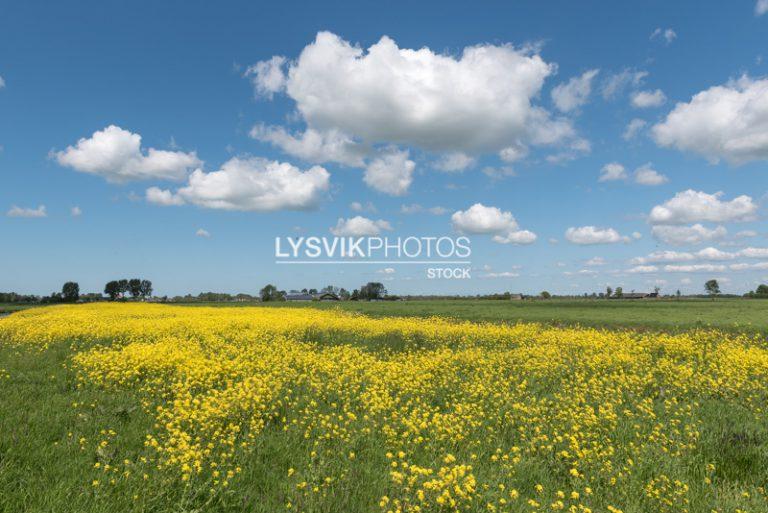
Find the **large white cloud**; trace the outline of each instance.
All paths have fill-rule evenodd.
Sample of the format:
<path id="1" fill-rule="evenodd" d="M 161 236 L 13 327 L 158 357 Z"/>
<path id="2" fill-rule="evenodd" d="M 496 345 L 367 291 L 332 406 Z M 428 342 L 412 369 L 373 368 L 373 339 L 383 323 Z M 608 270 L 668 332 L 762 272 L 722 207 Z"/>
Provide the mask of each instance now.
<path id="1" fill-rule="evenodd" d="M 287 71 L 275 72 L 274 67 L 283 61 L 264 61 L 257 86 L 267 93 L 283 90 L 295 101 L 297 110 L 310 127 L 321 131 L 336 130 L 369 143 L 402 144 L 433 151 L 496 152 L 512 145 L 550 144 L 575 135 L 569 120 L 553 118 L 543 107 L 533 105 L 546 79 L 555 71 L 555 66 L 546 62 L 532 50 L 515 48 L 510 45 L 480 45 L 465 48 L 460 56 L 439 54 L 426 47 L 417 50 L 401 48 L 391 39 L 385 36 L 365 50 L 329 32 L 319 32 L 314 42 L 305 47 L 296 61 L 287 65 Z"/>
<path id="2" fill-rule="evenodd" d="M 719 223 L 739 221 L 749 221 L 754 219 L 758 208 L 750 196 L 742 195 L 728 201 L 720 200 L 724 193 L 718 192 L 711 194 L 689 189 L 678 193 L 671 199 L 660 205 L 655 206 L 651 211 L 648 219 L 651 224 L 683 224 L 701 222 L 710 222 Z"/>
<path id="3" fill-rule="evenodd" d="M 407 192 L 413 179 L 413 173 L 415 169 L 415 163 L 409 159 L 409 152 L 389 149 L 369 162 L 365 169 L 364 178 L 365 183 L 374 189 L 387 194 L 395 196 L 401 196 Z"/>
<path id="4" fill-rule="evenodd" d="M 339 218 L 335 227 L 329 228 L 332 234 L 338 236 L 373 236 L 378 235 L 385 230 L 392 230 L 390 223 L 384 220 L 372 220 L 359 215 L 348 219 Z"/>
<path id="5" fill-rule="evenodd" d="M 734 164 L 740 164 L 751 161 L 768 159 L 768 79 L 755 80 L 745 76 L 738 80 L 732 81 L 724 85 L 712 87 L 697 94 L 687 103 L 678 103 L 665 119 L 652 128 L 653 137 L 659 145 L 700 154 L 713 162 L 724 159 Z"/>
<path id="6" fill-rule="evenodd" d="M 308 210 L 316 207 L 325 192 L 329 187 L 329 173 L 322 167 L 316 166 L 304 171 L 290 164 L 258 158 L 238 158 L 229 159 L 218 171 L 207 173 L 201 170 L 194 171 L 189 177 L 187 185 L 179 189 L 174 193 L 154 187 L 147 190 L 147 200 L 162 205 L 177 205 L 185 203 L 215 209 L 253 211 Z"/>
<path id="7" fill-rule="evenodd" d="M 760 16 L 768 12 L 768 0 L 757 0 L 756 4 L 755 5 L 755 14 L 756 16 Z"/>
<path id="8" fill-rule="evenodd" d="M 456 211 L 451 218 L 453 228 L 460 233 L 471 234 L 491 234 L 495 242 L 504 244 L 508 243 L 515 244 L 530 244 L 536 241 L 536 234 L 527 230 L 521 230 L 512 213 L 492 206 L 486 206 L 480 203 L 476 203 L 464 211 Z"/>
<path id="9" fill-rule="evenodd" d="M 552 90 L 551 95 L 556 107 L 563 112 L 569 112 L 574 110 L 583 105 L 587 102 L 592 89 L 592 81 L 599 74 L 599 69 L 593 69 L 585 72 L 581 75 L 570 79 L 567 83 L 560 84 Z"/>
<path id="10" fill-rule="evenodd" d="M 59 164 L 83 172 L 101 176 L 111 183 L 123 183 L 128 181 L 153 179 L 182 181 L 191 170 L 202 165 L 195 152 L 166 151 L 149 148 L 146 152 L 141 149 L 141 136 L 111 124 L 106 128 L 96 132 L 89 138 L 81 138 L 76 144 L 54 154 Z"/>
<path id="11" fill-rule="evenodd" d="M 653 237 L 662 242 L 669 244 L 678 246 L 683 245 L 694 245 L 709 241 L 721 239 L 727 235 L 727 230 L 722 226 L 718 226 L 714 228 L 708 228 L 698 223 L 690 226 L 668 225 L 657 225 L 652 227 L 652 233 Z"/>
<path id="12" fill-rule="evenodd" d="M 600 228 L 593 226 L 583 226 L 581 227 L 571 227 L 566 230 L 565 235 L 566 240 L 572 243 L 582 245 L 605 244 L 624 242 L 630 242 L 630 237 L 620 235 L 619 232 L 612 228 Z"/>

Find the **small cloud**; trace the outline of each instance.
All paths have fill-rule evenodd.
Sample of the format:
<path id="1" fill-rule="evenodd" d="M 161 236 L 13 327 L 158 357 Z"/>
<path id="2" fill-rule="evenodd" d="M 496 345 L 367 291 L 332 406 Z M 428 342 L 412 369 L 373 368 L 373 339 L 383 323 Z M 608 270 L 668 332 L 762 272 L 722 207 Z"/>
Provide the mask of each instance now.
<path id="1" fill-rule="evenodd" d="M 652 168 L 650 163 L 648 163 L 635 170 L 634 177 L 636 183 L 641 185 L 652 186 L 660 185 L 668 182 L 668 178 L 664 175 L 653 169 Z"/>
<path id="2" fill-rule="evenodd" d="M 637 118 L 633 118 L 627 125 L 622 135 L 623 139 L 627 141 L 634 139 L 642 130 L 646 127 L 647 123 L 645 120 Z"/>
<path id="3" fill-rule="evenodd" d="M 767 12 L 768 12 L 768 0 L 757 0 L 756 4 L 755 5 L 755 16 L 761 16 Z"/>
<path id="4" fill-rule="evenodd" d="M 482 169 L 482 171 L 484 174 L 494 179 L 500 179 L 508 177 L 513 177 L 517 175 L 513 167 L 509 166 L 500 166 L 496 167 L 492 166 L 487 166 Z"/>
<path id="5" fill-rule="evenodd" d="M 500 278 L 515 278 L 521 275 L 516 272 L 506 271 L 504 272 L 490 272 L 480 276 L 480 277 L 485 279 Z"/>
<path id="6" fill-rule="evenodd" d="M 659 27 L 654 30 L 651 34 L 649 38 L 651 40 L 655 40 L 657 39 L 664 40 L 666 44 L 670 44 L 677 36 L 676 32 L 671 28 L 663 29 Z"/>
<path id="7" fill-rule="evenodd" d="M 380 269 L 375 272 L 378 274 L 380 274 L 391 275 L 396 273 L 396 270 L 393 268 L 389 267 L 389 268 Z"/>
<path id="8" fill-rule="evenodd" d="M 357 213 L 365 212 L 376 213 L 377 211 L 375 205 L 371 202 L 362 203 L 357 201 L 355 201 L 350 204 L 350 209 L 354 212 L 359 212 Z"/>
<path id="9" fill-rule="evenodd" d="M 210 232 L 202 228 L 199 228 L 194 234 L 198 237 L 206 238 L 210 238 L 211 236 Z"/>
<path id="10" fill-rule="evenodd" d="M 631 103 L 634 108 L 647 108 L 658 107 L 666 102 L 666 95 L 659 89 L 651 91 L 649 90 L 634 92 L 631 96 Z"/>
<path id="11" fill-rule="evenodd" d="M 331 233 L 336 236 L 373 236 L 378 235 L 385 230 L 392 230 L 390 223 L 384 220 L 372 220 L 361 216 L 357 216 L 349 219 L 339 218 L 335 227 L 330 228 Z"/>
<path id="12" fill-rule="evenodd" d="M 402 205 L 400 211 L 403 214 L 416 214 L 420 213 L 425 212 L 429 213 L 433 215 L 444 215 L 449 211 L 445 208 L 440 206 L 429 207 L 425 207 L 419 204 L 414 203 L 409 205 Z"/>
<path id="13" fill-rule="evenodd" d="M 82 211 L 79 206 L 74 206 L 70 209 L 70 213 L 72 217 L 78 217 L 82 215 Z"/>
<path id="14" fill-rule="evenodd" d="M 597 182 L 604 182 L 611 181 L 624 180 L 628 177 L 625 167 L 621 164 L 617 162 L 612 162 L 603 166 L 600 172 L 600 175 Z"/>
<path id="15" fill-rule="evenodd" d="M 475 159 L 461 152 L 454 152 L 442 156 L 434 165 L 435 169 L 445 172 L 460 172 L 474 165 L 476 161 Z"/>
<path id="16" fill-rule="evenodd" d="M 35 209 L 31 208 L 23 208 L 15 205 L 5 214 L 9 217 L 28 218 L 42 218 L 47 217 L 46 207 L 42 205 Z"/>

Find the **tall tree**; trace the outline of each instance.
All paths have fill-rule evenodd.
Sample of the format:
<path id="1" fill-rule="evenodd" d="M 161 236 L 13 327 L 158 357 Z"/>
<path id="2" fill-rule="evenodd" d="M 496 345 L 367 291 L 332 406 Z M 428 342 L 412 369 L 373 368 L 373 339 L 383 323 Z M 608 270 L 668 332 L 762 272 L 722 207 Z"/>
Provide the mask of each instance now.
<path id="1" fill-rule="evenodd" d="M 118 281 L 112 280 L 106 284 L 104 289 L 104 293 L 109 296 L 110 300 L 115 300 L 119 297 L 120 293 L 120 286 Z"/>
<path id="2" fill-rule="evenodd" d="M 615 289 L 615 293 L 614 293 L 616 298 L 622 298 L 623 296 L 623 289 L 622 287 L 618 287 Z"/>
<path id="3" fill-rule="evenodd" d="M 716 279 L 711 279 L 706 282 L 704 286 L 706 292 L 711 296 L 713 300 L 720 293 L 720 289 L 719 284 Z"/>
<path id="4" fill-rule="evenodd" d="M 76 302 L 79 298 L 79 287 L 78 283 L 74 282 L 66 282 L 62 288 L 61 296 L 63 301 L 68 302 Z"/>
<path id="5" fill-rule="evenodd" d="M 274 285 L 270 284 L 261 289 L 260 294 L 261 300 L 265 302 L 270 301 L 280 301 L 284 300 L 285 293 L 283 291 L 279 291 Z"/>
<path id="6" fill-rule="evenodd" d="M 129 281 L 126 279 L 121 279 L 117 281 L 118 285 L 118 289 L 119 295 L 121 298 L 125 296 L 129 291 L 130 290 L 129 285 Z"/>
<path id="7" fill-rule="evenodd" d="M 606 297 L 609 298 L 610 298 L 613 292 L 613 289 L 609 286 L 607 287 L 606 288 Z"/>
<path id="8" fill-rule="evenodd" d="M 128 281 L 128 290 L 133 298 L 138 298 L 141 294 L 141 279 L 137 278 L 133 278 Z"/>
<path id="9" fill-rule="evenodd" d="M 380 299 L 384 297 L 387 293 L 387 291 L 383 284 L 379 282 L 370 282 L 360 288 L 360 298 L 370 300 Z"/>
<path id="10" fill-rule="evenodd" d="M 151 297 L 153 291 L 152 282 L 149 280 L 141 280 L 140 287 L 140 294 L 142 298 L 146 298 Z"/>

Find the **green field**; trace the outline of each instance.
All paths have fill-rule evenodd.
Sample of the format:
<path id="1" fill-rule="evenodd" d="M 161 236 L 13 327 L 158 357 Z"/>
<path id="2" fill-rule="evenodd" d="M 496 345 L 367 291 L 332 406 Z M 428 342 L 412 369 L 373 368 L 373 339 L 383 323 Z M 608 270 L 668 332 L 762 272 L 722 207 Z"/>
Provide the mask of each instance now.
<path id="1" fill-rule="evenodd" d="M 186 303 L 190 306 L 242 307 L 247 306 L 286 306 L 300 308 L 339 308 L 375 317 L 390 316 L 410 316 L 423 317 L 438 316 L 478 322 L 539 322 L 557 325 L 577 325 L 595 327 L 664 330 L 683 330 L 706 327 L 739 331 L 768 333 L 768 299 L 719 299 L 713 301 L 707 299 L 613 300 L 567 299 L 512 301 L 463 299 L 451 300 L 430 300 L 365 302 L 361 301 L 332 302 L 224 303 Z M 0 314 L 26 309 L 36 305 L 0 303 Z"/>
<path id="2" fill-rule="evenodd" d="M 420 317 L 439 316 L 479 322 L 516 322 L 521 321 L 549 323 L 556 325 L 578 325 L 594 327 L 666 330 L 682 330 L 706 327 L 739 331 L 768 333 L 768 300 L 744 299 L 718 299 L 714 301 L 705 299 L 659 300 L 528 300 L 522 301 L 462 300 L 440 300 L 381 302 L 315 302 L 273 303 L 278 306 L 326 308 L 341 308 L 377 317 L 386 316 L 416 316 Z M 217 305 L 209 302 L 208 306 Z"/>
<path id="3" fill-rule="evenodd" d="M 0 315 L 14 312 L 37 306 L 39 306 L 35 304 L 21 303 L 0 303 Z"/>
<path id="4" fill-rule="evenodd" d="M 276 419 L 261 435 L 253 453 L 238 460 L 245 472 L 226 490 L 207 496 L 210 482 L 183 484 L 174 472 L 160 471 L 139 461 L 147 454 L 144 436 L 159 430 L 151 407 L 140 407 L 147 398 L 139 387 L 108 388 L 79 380 L 71 357 L 111 340 L 74 344 L 64 339 L 45 349 L 0 343 L 0 512 L 103 513 L 130 511 L 145 513 L 225 512 L 388 513 L 377 502 L 381 493 L 391 494 L 384 443 L 377 437 L 358 437 L 348 446 L 324 442 L 321 436 L 311 445 L 301 431 L 284 431 Z M 606 504 L 621 505 L 623 513 L 709 513 L 714 505 L 719 513 L 768 512 L 765 490 L 768 464 L 768 425 L 764 414 L 768 369 L 764 338 L 757 337 L 744 342 L 752 348 L 749 380 L 742 380 L 738 369 L 718 374 L 728 386 L 717 392 L 692 391 L 675 383 L 676 372 L 665 373 L 669 384 L 634 385 L 625 382 L 611 397 L 625 396 L 617 412 L 632 407 L 641 396 L 650 400 L 655 414 L 643 408 L 631 411 L 617 429 L 606 424 L 605 439 L 621 451 L 628 449 L 639 424 L 647 435 L 642 460 L 636 459 L 634 476 L 614 491 L 596 479 L 594 499 L 584 496 L 585 482 L 576 487 L 553 453 L 531 454 L 518 473 L 507 478 L 525 497 L 540 498 L 535 485 L 544 484 L 543 507 L 534 509 L 521 500 L 500 511 L 523 513 L 555 511 L 558 490 L 578 490 L 597 513 L 609 513 Z M 720 300 L 642 301 L 558 300 L 521 302 L 461 300 L 400 302 L 282 303 L 260 306 L 354 310 L 376 318 L 391 316 L 438 316 L 489 322 L 537 321 L 555 325 L 587 325 L 652 333 L 633 333 L 626 341 L 637 341 L 663 333 L 708 326 L 734 331 L 768 332 L 768 300 Z M 359 455 L 353 478 L 297 507 L 285 505 L 294 499 L 296 482 L 287 480 L 288 470 L 306 463 L 308 451 L 324 449 L 323 471 L 344 472 L 350 447 Z M 597 372 L 582 365 L 580 351 L 575 345 L 567 361 L 573 368 L 539 375 L 539 366 L 526 370 L 524 357 L 504 360 L 521 368 L 505 377 L 515 383 L 528 380 L 518 372 L 530 372 L 533 396 L 519 395 L 515 402 L 531 400 L 531 406 L 569 388 L 572 372 Z M 639 380 L 656 365 L 635 364 L 630 372 L 626 367 L 635 355 L 625 344 L 616 348 L 625 355 L 615 359 L 609 351 L 599 356 L 612 364 L 598 371 L 619 380 L 632 373 Z M 645 353 L 663 369 L 674 359 L 688 371 L 706 375 L 707 359 L 674 356 L 676 344 Z M 484 461 L 473 464 L 479 478 L 492 479 L 497 471 L 487 463 L 492 448 L 526 444 L 512 431 L 494 438 L 491 446 L 478 449 Z M 342 344 L 380 349 L 381 342 L 335 332 L 327 336 L 313 331 L 307 336 L 321 349 L 340 335 Z M 672 482 L 655 482 L 672 506 L 643 497 L 643 486 L 658 475 L 670 476 Z M 457 444 L 441 448 L 469 462 L 474 448 Z M 595 401 L 602 388 L 614 386 L 609 378 L 602 384 L 585 380 L 580 386 L 596 387 L 583 400 Z M 462 386 L 464 363 L 458 372 L 448 369 L 444 375 L 453 388 Z M 228 325 L 225 315 L 239 309 L 232 304 L 220 304 L 223 319 L 213 325 L 217 331 Z M 614 333 L 576 330 L 592 341 L 613 337 Z M 450 410 L 442 395 L 450 389 L 441 387 L 430 400 Z M 423 465 L 433 465 L 429 445 L 419 454 Z M 486 512 L 485 503 L 475 502 L 460 511 Z M 688 428 L 696 430 L 697 442 L 686 449 Z M 685 450 L 673 458 L 665 453 L 670 443 Z M 200 306 L 185 308 L 167 307 L 193 316 Z M 323 415 L 334 412 L 333 402 L 320 403 Z M 130 461 L 133 475 L 123 477 L 123 461 Z M 433 507 L 420 513 L 446 513 L 454 509 Z M 100 305 L 52 307 L 77 311 Z M 534 421 L 546 429 L 555 415 Z M 247 415 L 239 410 L 230 421 L 241 422 Z M 674 482 L 678 478 L 691 487 L 684 492 Z M 731 335 L 718 334 L 712 348 Z M 102 470 L 107 463 L 115 467 L 115 475 Z M 153 375 L 137 360 L 138 372 Z M 126 302 L 125 309 L 145 306 Z M 495 497 L 493 488 L 479 493 Z M 153 395 L 147 405 L 163 400 Z M 240 320 L 229 326 L 237 333 Z M 100 440 L 109 440 L 109 446 L 99 447 Z M 728 350 L 741 351 L 740 342 Z M 193 333 L 184 331 L 180 342 Z"/>

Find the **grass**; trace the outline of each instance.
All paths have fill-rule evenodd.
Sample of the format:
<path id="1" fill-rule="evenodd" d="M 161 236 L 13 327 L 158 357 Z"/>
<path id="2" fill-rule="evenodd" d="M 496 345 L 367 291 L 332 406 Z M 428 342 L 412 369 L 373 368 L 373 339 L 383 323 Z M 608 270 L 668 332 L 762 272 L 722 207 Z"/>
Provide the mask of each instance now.
<path id="1" fill-rule="evenodd" d="M 313 446 L 298 432 L 283 433 L 278 424 L 265 429 L 233 488 L 210 499 L 204 493 L 209 483 L 183 486 L 175 476 L 146 467 L 152 479 L 142 480 L 143 435 L 153 428 L 154 419 L 140 407 L 140 395 L 130 390 L 104 390 L 96 386 L 79 386 L 69 366 L 72 350 L 67 344 L 56 344 L 44 351 L 0 344 L 0 512 L 93 513 L 123 512 L 164 513 L 223 511 L 261 512 L 286 511 L 285 498 L 291 491 L 284 476 Z M 768 301 L 756 300 L 609 301 L 563 300 L 521 302 L 454 300 L 450 301 L 311 303 L 278 304 L 298 308 L 340 308 L 358 311 L 374 317 L 399 316 L 445 316 L 476 321 L 537 321 L 556 324 L 576 324 L 614 328 L 624 327 L 668 331 L 710 326 L 738 331 L 753 330 L 768 334 Z M 697 513 L 711 502 L 702 486 L 704 464 L 714 462 L 718 504 L 732 508 L 744 504 L 741 490 L 756 490 L 768 480 L 768 422 L 743 405 L 725 398 L 709 397 L 699 403 L 695 417 L 702 438 L 684 469 L 660 469 L 653 460 L 637 471 L 637 479 L 647 479 L 661 471 L 675 472 L 692 486 L 693 501 L 686 511 Z M 389 477 L 378 470 L 388 462 L 375 460 L 383 451 L 374 438 L 362 440 L 356 450 L 364 462 L 349 479 L 359 484 L 318 497 L 303 511 L 322 512 L 382 512 L 372 491 L 386 486 Z M 561 485 L 549 466 L 533 460 L 520 491 L 533 494 L 534 483 L 543 483 L 548 490 Z M 105 487 L 103 472 L 94 470 L 94 465 L 116 464 L 127 459 L 135 464 L 135 478 Z M 647 512 L 650 506 L 639 497 L 629 497 L 623 504 L 625 513 Z M 754 512 L 765 511 L 766 503 L 756 496 L 750 500 Z M 99 449 L 98 440 L 109 439 L 109 449 Z M 683 512 L 682 505 L 660 511 Z M 103 482 L 97 488 L 90 485 L 94 478 Z M 361 346 L 371 342 L 360 339 L 353 342 Z M 618 433 L 617 445 L 622 447 L 622 433 Z M 118 434 L 110 439 L 110 428 Z M 329 474 L 339 469 L 325 468 Z M 528 507 L 511 511 L 530 511 Z"/>
<path id="2" fill-rule="evenodd" d="M 34 304 L 20 303 L 0 303 L 0 315 L 5 314 L 11 313 L 22 310 L 34 307 L 39 305 Z"/>
<path id="3" fill-rule="evenodd" d="M 736 331 L 768 333 L 768 300 L 726 299 L 709 300 L 703 299 L 659 300 L 534 300 L 518 301 L 472 300 L 462 299 L 458 300 L 434 300 L 391 302 L 286 302 L 267 304 L 261 306 L 280 306 L 326 308 L 340 308 L 375 317 L 396 316 L 409 316 L 424 317 L 435 316 L 448 317 L 476 322 L 541 322 L 556 325 L 576 325 L 616 329 L 626 328 L 677 331 L 706 327 Z M 253 306 L 261 303 L 205 303 L 206 306 Z"/>

